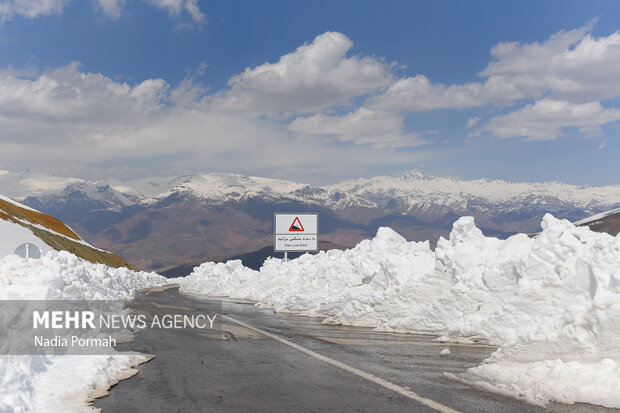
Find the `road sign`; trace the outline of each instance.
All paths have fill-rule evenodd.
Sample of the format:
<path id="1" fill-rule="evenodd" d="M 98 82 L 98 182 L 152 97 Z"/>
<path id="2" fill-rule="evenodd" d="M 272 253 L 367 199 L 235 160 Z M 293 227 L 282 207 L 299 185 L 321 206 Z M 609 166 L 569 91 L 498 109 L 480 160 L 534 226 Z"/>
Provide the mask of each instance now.
<path id="1" fill-rule="evenodd" d="M 318 213 L 274 213 L 274 231 L 275 239 L 274 250 L 277 252 L 305 252 L 318 251 Z"/>
<path id="2" fill-rule="evenodd" d="M 17 247 L 14 253 L 22 258 L 30 258 L 37 259 L 41 258 L 41 251 L 37 245 L 30 243 L 24 243 Z"/>

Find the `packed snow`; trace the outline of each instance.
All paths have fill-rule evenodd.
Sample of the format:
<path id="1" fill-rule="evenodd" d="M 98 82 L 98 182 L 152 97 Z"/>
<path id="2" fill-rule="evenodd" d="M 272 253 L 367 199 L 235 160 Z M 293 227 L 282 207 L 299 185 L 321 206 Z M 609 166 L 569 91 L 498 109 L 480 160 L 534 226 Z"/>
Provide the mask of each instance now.
<path id="1" fill-rule="evenodd" d="M 53 249 L 39 239 L 33 232 L 26 228 L 14 223 L 0 219 L 0 233 L 3 237 L 0 237 L 0 259 L 6 256 L 14 253 L 17 247 L 25 243 L 30 243 L 36 245 L 44 255 L 45 254 Z"/>
<path id="2" fill-rule="evenodd" d="M 551 401 L 591 403 L 620 408 L 620 238 L 592 231 L 546 214 L 541 224 L 543 231 L 534 239 L 522 233 L 503 240 L 483 236 L 471 217 L 464 217 L 455 222 L 449 239 L 440 239 L 434 252 L 427 242 L 409 242 L 389 228 L 380 228 L 374 239 L 363 241 L 351 250 L 321 252 L 286 262 L 274 258 L 268 259 L 259 271 L 248 269 L 238 261 L 223 263 L 204 263 L 185 279 L 178 279 L 182 292 L 221 295 L 254 300 L 282 311 L 325 317 L 324 322 L 376 327 L 384 330 L 438 334 L 444 340 L 493 343 L 502 346 L 489 359 L 457 379 L 540 404 Z"/>
<path id="3" fill-rule="evenodd" d="M 86 403 L 96 396 L 104 394 L 105 390 L 117 381 L 130 376 L 136 372 L 131 367 L 148 360 L 148 356 L 124 355 L 120 353 L 108 356 L 0 356 L 0 412 L 51 411 L 73 412 L 87 410 Z M 48 252 L 42 259 L 22 259 L 15 255 L 9 255 L 0 260 L 0 300 L 61 300 L 68 299 L 91 300 L 118 300 L 130 298 L 136 290 L 166 283 L 167 279 L 154 273 L 136 272 L 123 268 L 111 268 L 104 265 L 87 262 L 67 252 Z"/>

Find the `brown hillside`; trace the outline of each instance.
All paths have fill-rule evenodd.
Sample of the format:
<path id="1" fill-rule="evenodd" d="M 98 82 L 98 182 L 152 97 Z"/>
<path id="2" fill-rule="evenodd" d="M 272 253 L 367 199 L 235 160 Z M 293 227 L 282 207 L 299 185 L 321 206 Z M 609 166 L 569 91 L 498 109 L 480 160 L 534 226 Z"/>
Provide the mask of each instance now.
<path id="1" fill-rule="evenodd" d="M 24 208 L 1 199 L 0 200 L 0 218 L 9 221 L 27 228 L 31 231 L 46 244 L 58 251 L 64 250 L 70 252 L 79 257 L 94 263 L 101 263 L 115 268 L 124 267 L 134 270 L 133 266 L 117 255 L 82 244 L 79 236 L 75 233 L 61 221 L 56 218 L 46 214 Z M 50 230 L 48 231 L 39 227 L 31 224 L 37 224 Z"/>
<path id="2" fill-rule="evenodd" d="M 594 221 L 586 222 L 580 225 L 583 226 L 588 226 L 592 231 L 601 232 L 605 232 L 615 237 L 620 231 L 620 213 L 616 213 Z"/>
<path id="3" fill-rule="evenodd" d="M 20 207 L 4 200 L 0 198 L 0 210 L 4 211 L 6 215 L 41 225 L 53 231 L 74 239 L 80 241 L 80 237 L 76 234 L 60 220 L 49 215 L 44 214 L 40 212 Z M 18 220 L 10 220 L 14 222 L 19 223 Z"/>

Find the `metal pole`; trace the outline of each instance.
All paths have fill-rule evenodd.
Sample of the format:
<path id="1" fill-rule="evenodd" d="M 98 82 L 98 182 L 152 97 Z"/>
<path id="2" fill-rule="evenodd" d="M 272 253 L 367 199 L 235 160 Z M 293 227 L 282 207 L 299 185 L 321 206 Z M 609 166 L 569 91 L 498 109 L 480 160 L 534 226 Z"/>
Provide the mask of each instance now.
<path id="1" fill-rule="evenodd" d="M 26 243 L 26 259 L 29 259 L 29 245 L 30 244 Z"/>
<path id="2" fill-rule="evenodd" d="M 288 257 L 287 252 L 284 252 L 284 262 L 288 262 Z"/>

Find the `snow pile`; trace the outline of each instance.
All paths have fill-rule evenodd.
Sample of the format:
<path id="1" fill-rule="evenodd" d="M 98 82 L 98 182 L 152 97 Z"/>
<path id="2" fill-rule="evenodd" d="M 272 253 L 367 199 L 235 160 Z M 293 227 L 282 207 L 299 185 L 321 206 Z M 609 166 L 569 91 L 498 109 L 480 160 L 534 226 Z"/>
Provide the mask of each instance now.
<path id="1" fill-rule="evenodd" d="M 87 402 L 95 395 L 101 395 L 112 383 L 136 373 L 131 367 L 149 359 L 144 356 L 114 355 L 110 356 L 0 356 L 0 412 L 46 411 L 83 411 Z M 40 259 L 22 259 L 12 254 L 0 260 L 0 300 L 54 300 L 69 299 L 92 300 L 115 300 L 131 298 L 134 290 L 167 283 L 167 279 L 154 273 L 135 272 L 124 268 L 111 268 L 101 264 L 91 264 L 65 251 L 59 252 L 50 252 Z"/>
<path id="2" fill-rule="evenodd" d="M 389 228 L 380 228 L 375 239 L 363 241 L 351 250 L 322 252 L 314 256 L 306 255 L 286 263 L 270 258 L 258 272 L 243 267 L 238 260 L 222 264 L 205 263 L 180 282 L 183 292 L 217 294 L 252 299 L 281 310 L 326 317 L 325 322 L 372 326 L 390 330 L 435 333 L 458 341 L 484 341 L 502 345 L 487 362 L 468 371 L 470 381 L 541 404 L 551 400 L 563 402 L 587 402 L 620 408 L 620 238 L 592 231 L 546 214 L 542 223 L 543 232 L 533 239 L 522 233 L 505 240 L 486 237 L 475 226 L 472 217 L 461 218 L 455 223 L 449 239 L 440 239 L 434 253 L 427 243 L 408 242 Z"/>
<path id="3" fill-rule="evenodd" d="M 124 268 L 112 268 L 102 264 L 96 264 L 85 261 L 66 251 L 53 251 L 48 253 L 40 259 L 24 259 L 12 254 L 0 260 L 0 299 L 7 300 L 60 300 L 64 299 L 81 300 L 119 300 L 131 298 L 135 290 L 163 284 L 167 282 L 166 278 L 155 273 L 137 272 Z"/>

